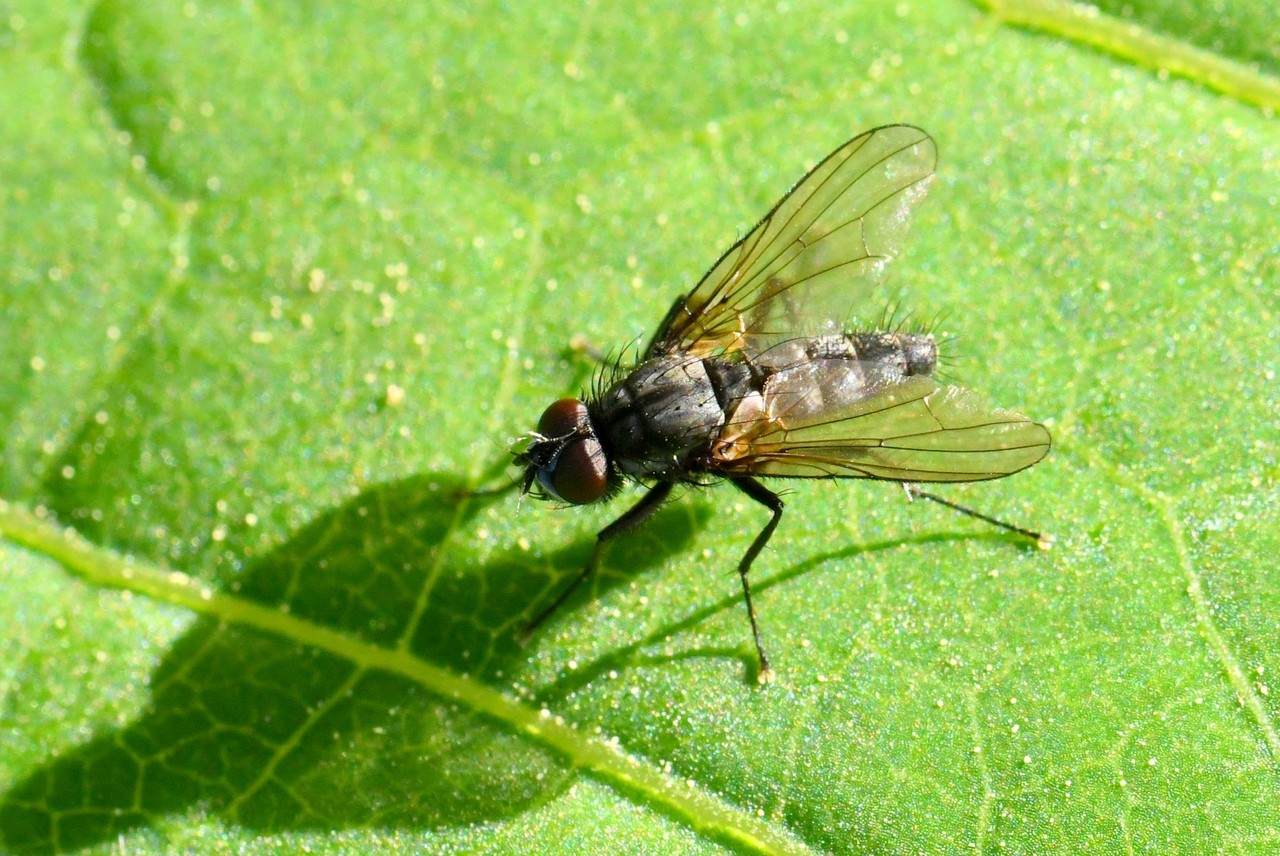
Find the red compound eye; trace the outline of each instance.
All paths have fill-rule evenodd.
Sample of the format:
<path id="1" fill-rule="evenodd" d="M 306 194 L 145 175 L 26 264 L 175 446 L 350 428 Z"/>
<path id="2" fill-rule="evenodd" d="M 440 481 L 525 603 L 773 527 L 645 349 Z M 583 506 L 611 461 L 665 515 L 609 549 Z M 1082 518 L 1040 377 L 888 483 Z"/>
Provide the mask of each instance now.
<path id="1" fill-rule="evenodd" d="M 550 466 L 539 472 L 538 477 L 541 484 L 559 499 L 574 504 L 589 504 L 602 498 L 608 490 L 607 459 L 598 441 L 593 436 L 570 442 Z"/>
<path id="2" fill-rule="evenodd" d="M 555 402 L 546 409 L 540 418 L 537 429 L 538 433 L 547 438 L 552 439 L 569 435 L 587 422 L 587 409 L 583 401 L 566 398 Z"/>

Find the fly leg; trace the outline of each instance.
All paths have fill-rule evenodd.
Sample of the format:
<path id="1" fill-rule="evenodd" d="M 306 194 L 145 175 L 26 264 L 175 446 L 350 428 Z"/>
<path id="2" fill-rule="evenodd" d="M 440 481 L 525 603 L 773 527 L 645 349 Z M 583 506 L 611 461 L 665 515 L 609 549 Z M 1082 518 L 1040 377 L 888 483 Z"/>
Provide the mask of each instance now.
<path id="1" fill-rule="evenodd" d="M 673 487 L 672 482 L 658 482 L 632 507 L 598 533 L 592 554 L 584 569 L 562 593 L 523 628 L 519 637 L 521 644 L 526 643 L 536 630 L 589 578 L 597 571 L 608 543 L 612 539 L 637 527 L 653 515 L 670 494 Z"/>
<path id="2" fill-rule="evenodd" d="M 758 682 L 763 684 L 772 681 L 774 675 L 764 650 L 758 624 L 756 612 L 752 602 L 748 578 L 748 572 L 753 562 L 769 540 L 781 519 L 784 505 L 779 496 L 752 478 L 744 477 L 731 479 L 735 487 L 757 502 L 769 509 L 773 516 L 758 534 L 740 562 L 738 568 L 754 640 L 760 662 Z"/>
<path id="3" fill-rule="evenodd" d="M 1041 550 L 1049 550 L 1055 540 L 1052 534 L 1031 530 L 1009 523 L 923 490 L 917 485 L 903 481 L 903 485 L 909 500 L 916 498 L 923 498 L 947 507 L 995 526 L 1027 537 L 1034 541 Z"/>

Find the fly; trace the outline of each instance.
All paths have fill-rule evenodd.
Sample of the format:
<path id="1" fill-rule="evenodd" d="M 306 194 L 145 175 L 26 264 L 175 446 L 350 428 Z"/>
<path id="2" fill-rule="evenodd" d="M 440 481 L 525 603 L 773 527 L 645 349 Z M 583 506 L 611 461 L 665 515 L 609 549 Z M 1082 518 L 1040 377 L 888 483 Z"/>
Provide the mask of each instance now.
<path id="1" fill-rule="evenodd" d="M 747 574 L 780 522 L 784 503 L 760 478 L 853 478 L 899 482 L 910 496 L 930 499 L 1032 538 L 1047 548 L 1050 537 L 996 520 L 919 489 L 919 483 L 964 482 L 1001 478 L 1032 466 L 1046 456 L 1052 442 L 1046 428 L 1017 413 L 991 407 L 970 390 L 937 381 L 938 347 L 931 333 L 848 329 L 849 311 L 880 282 L 907 229 L 910 211 L 924 196 L 935 174 L 936 145 L 926 132 L 908 125 L 891 125 L 868 131 L 843 144 L 799 181 L 749 233 L 723 254 L 692 291 L 676 300 L 634 366 L 605 373 L 585 399 L 561 399 L 548 407 L 516 460 L 524 469 L 522 492 L 579 506 L 609 499 L 630 479 L 649 486 L 637 503 L 601 531 L 585 569 L 527 628 L 531 633 L 598 569 L 608 542 L 648 520 L 679 484 L 702 486 L 724 479 L 771 513 L 737 567 L 764 683 L 772 678 Z"/>

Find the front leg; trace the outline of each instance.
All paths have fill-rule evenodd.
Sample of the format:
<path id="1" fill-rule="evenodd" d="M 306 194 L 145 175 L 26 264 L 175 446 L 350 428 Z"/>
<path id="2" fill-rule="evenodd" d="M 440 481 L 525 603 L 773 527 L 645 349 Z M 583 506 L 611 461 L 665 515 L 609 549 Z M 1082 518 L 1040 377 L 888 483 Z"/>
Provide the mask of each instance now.
<path id="1" fill-rule="evenodd" d="M 634 506 L 599 532 L 590 558 L 583 570 L 555 600 L 524 627 L 519 637 L 522 644 L 526 642 L 543 622 L 551 616 L 598 568 L 608 542 L 620 535 L 638 527 L 654 514 L 671 492 L 674 483 L 662 481 L 653 486 Z"/>
<path id="2" fill-rule="evenodd" d="M 763 647 L 756 614 L 751 597 L 748 579 L 748 572 L 753 562 L 769 540 L 776 528 L 782 515 L 784 504 L 778 495 L 754 479 L 747 477 L 730 479 L 735 487 L 757 502 L 763 505 L 772 512 L 771 518 L 758 534 L 740 562 L 738 568 L 755 644 L 760 660 L 760 670 L 758 681 L 763 684 L 772 681 L 774 675 Z"/>

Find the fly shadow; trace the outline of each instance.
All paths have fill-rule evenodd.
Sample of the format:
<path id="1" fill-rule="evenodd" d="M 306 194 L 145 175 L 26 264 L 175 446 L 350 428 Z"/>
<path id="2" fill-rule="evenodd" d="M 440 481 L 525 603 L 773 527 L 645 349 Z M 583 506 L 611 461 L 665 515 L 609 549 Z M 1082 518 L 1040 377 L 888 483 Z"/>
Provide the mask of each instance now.
<path id="1" fill-rule="evenodd" d="M 208 812 L 262 833 L 309 829 L 454 827 L 512 816 L 550 799 L 572 780 L 569 766 L 514 733 L 397 675 L 365 670 L 340 656 L 260 631 L 201 618 L 176 642 L 150 678 L 150 705 L 136 720 L 44 762 L 0 797 L 0 849 L 14 854 L 47 854 L 94 846 L 175 815 Z M 580 569 L 595 540 L 588 537 L 546 556 L 514 548 L 479 559 L 482 498 L 466 498 L 459 478 L 425 475 L 373 488 L 309 524 L 236 581 L 237 596 L 288 611 L 290 615 L 389 649 L 402 643 L 421 659 L 497 688 L 507 688 L 526 655 L 515 637 L 543 600 Z M 708 515 L 706 506 L 684 504 L 654 517 L 639 548 L 620 541 L 609 566 L 639 574 L 685 548 Z M 626 574 L 602 574 L 596 590 L 624 582 Z"/>

